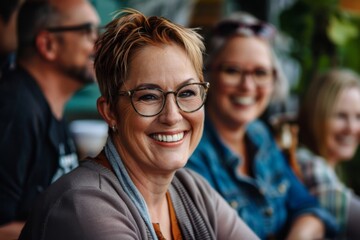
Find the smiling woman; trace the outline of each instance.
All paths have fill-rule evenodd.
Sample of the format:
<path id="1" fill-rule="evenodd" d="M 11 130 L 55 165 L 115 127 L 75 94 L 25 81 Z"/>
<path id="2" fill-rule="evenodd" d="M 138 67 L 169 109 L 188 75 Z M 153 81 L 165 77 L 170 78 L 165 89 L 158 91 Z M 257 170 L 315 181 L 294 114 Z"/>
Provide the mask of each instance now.
<path id="1" fill-rule="evenodd" d="M 106 31 L 100 37 L 96 44 L 95 69 L 102 96 L 97 101 L 98 111 L 109 126 L 109 135 L 103 151 L 96 157 L 83 161 L 78 168 L 52 185 L 39 201 L 25 227 L 20 239 L 191 239 L 259 239 L 237 215 L 235 211 L 197 174 L 183 167 L 199 142 L 203 130 L 204 112 L 203 105 L 205 101 L 209 84 L 204 82 L 202 72 L 202 56 L 204 48 L 201 38 L 195 31 L 175 24 L 163 18 L 154 16 L 148 17 L 134 10 L 125 10 L 106 26 Z"/>
<path id="2" fill-rule="evenodd" d="M 304 182 L 312 193 L 318 198 L 322 206 L 329 210 L 336 217 L 341 229 L 344 239 L 360 239 L 360 229 L 357 227 L 360 220 L 360 198 L 354 195 L 352 191 L 341 182 L 336 175 L 335 168 L 340 162 L 352 159 L 358 147 L 360 140 L 360 93 L 360 76 L 351 70 L 347 69 L 332 69 L 323 73 L 313 80 L 310 85 L 308 90 L 304 96 L 301 106 L 299 115 L 300 139 L 301 147 L 297 150 L 297 155 L 303 174 Z"/>
<path id="3" fill-rule="evenodd" d="M 286 94 L 287 81 L 282 72 L 271 46 L 271 41 L 275 32 L 273 27 L 246 13 L 240 12 L 227 17 L 217 24 L 209 36 L 208 42 L 205 78 L 211 85 L 205 107 L 206 113 L 204 132 L 199 145 L 190 158 L 186 166 L 196 171 L 205 177 L 210 183 L 229 203 L 249 226 L 262 239 L 320 239 L 336 230 L 336 224 L 332 216 L 318 206 L 317 202 L 295 176 L 277 145 L 270 131 L 259 118 L 267 107 L 270 102 L 282 97 Z"/>
<path id="4" fill-rule="evenodd" d="M 131 103 L 134 108 L 134 110 L 142 116 L 147 117 L 151 117 L 159 114 L 163 109 L 166 103 L 167 95 L 170 94 L 174 94 L 176 103 L 179 108 L 183 111 L 188 113 L 197 111 L 202 107 L 205 101 L 206 95 L 209 85 L 206 81 L 202 83 L 191 83 L 183 85 L 175 91 L 169 91 L 165 92 L 161 89 L 153 87 L 143 87 L 135 89 L 128 91 L 120 91 L 118 96 L 129 96 L 131 100 Z"/>

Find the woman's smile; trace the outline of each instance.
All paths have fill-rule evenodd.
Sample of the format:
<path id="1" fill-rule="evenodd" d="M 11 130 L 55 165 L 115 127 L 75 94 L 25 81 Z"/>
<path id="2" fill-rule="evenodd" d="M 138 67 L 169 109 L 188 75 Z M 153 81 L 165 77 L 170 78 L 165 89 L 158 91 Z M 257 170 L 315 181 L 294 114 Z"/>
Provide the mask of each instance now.
<path id="1" fill-rule="evenodd" d="M 180 141 L 184 138 L 185 132 L 181 132 L 173 134 L 161 133 L 151 134 L 150 137 L 155 140 L 157 141 L 164 142 L 176 142 Z"/>

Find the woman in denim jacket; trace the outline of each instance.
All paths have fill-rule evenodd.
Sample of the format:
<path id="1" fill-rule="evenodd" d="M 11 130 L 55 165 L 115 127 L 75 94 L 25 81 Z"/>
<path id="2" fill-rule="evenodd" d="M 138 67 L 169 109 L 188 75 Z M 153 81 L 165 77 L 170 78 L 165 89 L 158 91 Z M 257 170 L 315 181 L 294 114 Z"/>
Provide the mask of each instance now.
<path id="1" fill-rule="evenodd" d="M 270 40 L 274 33 L 274 28 L 268 24 L 261 22 L 249 14 L 242 13 L 230 17 L 218 23 L 213 29 L 208 48 L 209 52 L 205 68 L 205 76 L 212 86 L 207 99 L 204 132 L 200 143 L 186 166 L 202 174 L 210 183 L 228 202 L 257 234 L 262 239 L 276 238 L 301 239 L 321 239 L 335 234 L 337 227 L 333 217 L 327 212 L 319 207 L 317 201 L 311 196 L 293 173 L 282 153 L 277 146 L 273 137 L 265 125 L 256 119 L 263 113 L 270 101 L 286 96 L 286 82 L 270 46 Z"/>

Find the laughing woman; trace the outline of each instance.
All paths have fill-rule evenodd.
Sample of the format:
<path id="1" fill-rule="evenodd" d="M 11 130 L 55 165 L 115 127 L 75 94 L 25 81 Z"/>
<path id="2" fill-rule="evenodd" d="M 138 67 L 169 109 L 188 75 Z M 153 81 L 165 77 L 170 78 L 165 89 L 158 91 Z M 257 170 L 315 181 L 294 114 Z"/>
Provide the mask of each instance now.
<path id="1" fill-rule="evenodd" d="M 334 219 L 325 211 L 320 208 L 317 203 L 295 176 L 275 143 L 274 139 L 264 124 L 258 119 L 271 101 L 280 96 L 286 83 L 271 48 L 271 38 L 274 33 L 274 28 L 245 13 L 240 13 L 223 20 L 216 25 L 209 40 L 210 44 L 208 57 L 206 63 L 206 79 L 211 85 L 206 105 L 206 116 L 204 132 L 200 144 L 191 157 L 187 166 L 201 173 L 231 205 L 248 225 L 256 232 L 261 239 L 323 239 L 326 233 L 330 234 L 335 228 Z"/>
<path id="2" fill-rule="evenodd" d="M 297 152 L 297 158 L 301 166 L 304 182 L 312 194 L 316 196 L 322 206 L 330 211 L 337 219 L 343 239 L 360 239 L 360 228 L 358 227 L 360 220 L 360 200 L 359 196 L 355 195 L 352 190 L 344 185 L 338 177 L 335 170 L 338 165 L 343 161 L 351 160 L 354 156 L 360 142 L 360 76 L 352 70 L 343 68 L 331 69 L 319 75 L 310 83 L 309 88 L 303 98 L 301 105 L 299 116 L 299 125 L 300 129 L 299 133 L 300 147 Z"/>
<path id="3" fill-rule="evenodd" d="M 60 179 L 46 191 L 35 208 L 19 239 L 99 239 L 103 240 L 112 239 L 259 239 L 237 215 L 235 211 L 198 175 L 183 168 L 199 141 L 203 131 L 204 111 L 203 106 L 209 85 L 203 81 L 202 70 L 202 58 L 203 44 L 198 34 L 192 30 L 172 23 L 160 17 L 147 17 L 133 10 L 125 10 L 120 16 L 108 24 L 105 32 L 99 39 L 96 45 L 95 69 L 102 96 L 97 101 L 98 110 L 109 126 L 109 137 L 103 151 L 94 159 L 89 159 L 71 173 Z"/>

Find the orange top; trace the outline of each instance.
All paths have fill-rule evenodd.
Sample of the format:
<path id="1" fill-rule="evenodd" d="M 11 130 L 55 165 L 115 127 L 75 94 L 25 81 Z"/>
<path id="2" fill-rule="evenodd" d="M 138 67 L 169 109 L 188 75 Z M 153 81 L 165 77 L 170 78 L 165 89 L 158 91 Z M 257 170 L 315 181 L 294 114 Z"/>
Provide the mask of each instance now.
<path id="1" fill-rule="evenodd" d="M 167 200 L 169 208 L 170 219 L 171 223 L 171 229 L 172 239 L 175 240 L 182 240 L 181 232 L 177 221 L 175 211 L 173 206 L 171 200 L 169 192 L 167 192 L 166 195 Z M 155 230 L 157 236 L 159 240 L 166 240 L 162 234 L 161 231 L 159 223 L 153 223 L 153 226 Z"/>

